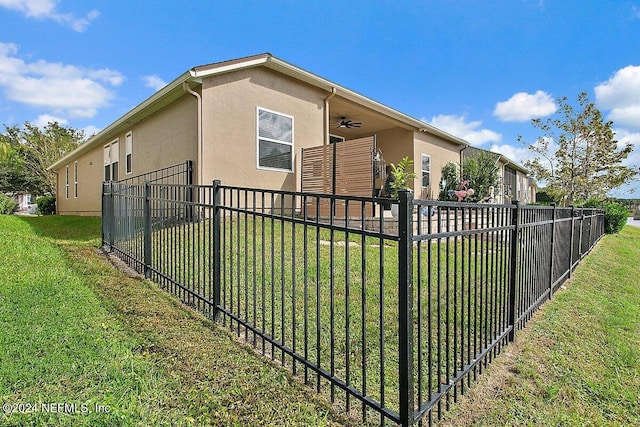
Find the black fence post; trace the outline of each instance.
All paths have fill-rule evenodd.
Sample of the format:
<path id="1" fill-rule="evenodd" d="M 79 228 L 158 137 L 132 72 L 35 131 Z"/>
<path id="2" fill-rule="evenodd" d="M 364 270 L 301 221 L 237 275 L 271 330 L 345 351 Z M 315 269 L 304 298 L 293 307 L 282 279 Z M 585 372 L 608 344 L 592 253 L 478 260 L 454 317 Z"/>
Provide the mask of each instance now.
<path id="1" fill-rule="evenodd" d="M 192 160 L 186 160 L 186 185 L 187 183 L 186 192 L 186 204 L 185 208 L 186 220 L 189 222 L 193 221 L 194 217 L 194 207 L 193 200 L 194 202 L 193 193 L 193 164 Z"/>
<path id="2" fill-rule="evenodd" d="M 590 251 L 592 247 L 592 234 L 591 236 L 592 223 L 594 215 L 595 209 L 590 209 L 588 217 L 588 248 L 587 252 L 591 252 Z"/>
<path id="3" fill-rule="evenodd" d="M 554 267 L 555 245 L 555 233 L 557 217 L 556 204 L 551 202 L 552 209 L 553 207 L 552 224 L 550 250 L 550 256 L 549 279 L 549 300 L 551 299 L 553 294 L 554 274 L 554 270 L 553 265 Z"/>
<path id="4" fill-rule="evenodd" d="M 144 191 L 144 255 L 144 264 L 145 278 L 151 278 L 152 251 L 151 238 L 151 232 L 152 228 L 151 221 L 151 204 L 150 206 L 151 190 L 150 183 L 145 180 Z"/>
<path id="5" fill-rule="evenodd" d="M 570 243 L 570 255 L 569 276 L 567 277 L 571 278 L 573 269 L 574 245 L 575 213 L 575 209 L 574 205 L 570 205 L 571 211 L 571 220 Z"/>
<path id="6" fill-rule="evenodd" d="M 399 243 L 398 247 L 399 277 L 398 297 L 399 303 L 399 372 L 400 426 L 413 426 L 414 416 L 414 392 L 413 359 L 413 193 L 409 191 L 400 191 L 399 196 L 399 208 L 398 221 Z"/>
<path id="7" fill-rule="evenodd" d="M 115 222 L 115 209 L 114 196 L 113 183 L 111 180 L 109 183 L 108 210 L 107 209 L 108 222 L 108 237 L 109 251 L 112 252 L 114 244 Z"/>
<path id="8" fill-rule="evenodd" d="M 216 321 L 219 313 L 218 308 L 220 302 L 220 276 L 221 256 L 220 227 L 221 222 L 220 203 L 220 188 L 221 180 L 213 180 L 213 201 L 214 207 L 213 230 L 213 299 L 213 317 Z"/>
<path id="9" fill-rule="evenodd" d="M 579 242 L 579 255 L 578 260 L 582 260 L 584 252 L 583 251 L 583 239 L 584 229 L 583 231 L 585 221 L 584 208 L 580 208 L 580 221 Z"/>
<path id="10" fill-rule="evenodd" d="M 512 342 L 515 340 L 516 326 L 516 319 L 517 315 L 516 310 L 516 298 L 518 267 L 518 254 L 520 234 L 519 224 L 520 222 L 520 210 L 519 201 L 515 200 L 511 203 L 513 204 L 511 223 L 513 227 L 510 244 L 510 258 L 509 297 L 508 318 L 511 329 L 509 333 L 509 341 Z"/>
<path id="11" fill-rule="evenodd" d="M 106 184 L 104 181 L 101 186 L 102 191 L 101 198 L 101 246 L 105 245 L 107 241 L 107 233 L 108 228 L 107 217 L 106 213 L 107 211 L 107 203 Z"/>

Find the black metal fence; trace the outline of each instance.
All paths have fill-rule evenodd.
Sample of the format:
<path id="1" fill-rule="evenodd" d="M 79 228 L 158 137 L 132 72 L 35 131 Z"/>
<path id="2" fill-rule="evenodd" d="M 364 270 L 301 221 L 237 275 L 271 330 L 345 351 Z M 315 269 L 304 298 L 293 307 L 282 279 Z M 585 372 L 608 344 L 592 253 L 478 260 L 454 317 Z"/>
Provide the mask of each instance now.
<path id="1" fill-rule="evenodd" d="M 202 186 L 144 183 L 121 187 L 115 183 L 103 186 L 103 243 L 132 266 L 193 307 L 222 323 L 265 355 L 289 367 L 294 374 L 329 397 L 334 404 L 364 424 L 431 424 L 476 378 L 545 300 L 549 299 L 604 233 L 603 212 L 590 209 L 454 203 L 414 200 L 411 193 L 401 193 L 398 220 L 384 217 L 382 209 L 372 209 L 381 199 L 252 189 L 219 185 Z M 320 212 L 341 212 L 341 216 L 320 216 Z"/>

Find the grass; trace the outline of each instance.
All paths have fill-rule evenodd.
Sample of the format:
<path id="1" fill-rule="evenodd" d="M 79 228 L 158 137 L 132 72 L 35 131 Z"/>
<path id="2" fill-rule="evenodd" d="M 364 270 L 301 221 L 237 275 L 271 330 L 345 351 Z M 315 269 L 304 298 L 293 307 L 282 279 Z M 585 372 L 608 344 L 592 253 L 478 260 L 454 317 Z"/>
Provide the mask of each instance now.
<path id="1" fill-rule="evenodd" d="M 335 415 L 324 398 L 298 383 L 294 377 L 239 343 L 231 334 L 180 303 L 148 281 L 129 278 L 96 253 L 100 222 L 92 218 L 57 217 L 21 218 L 0 216 L 0 234 L 3 244 L 0 260 L 0 393 L 2 403 L 57 402 L 109 406 L 109 414 L 0 414 L 0 425 L 325 425 L 358 424 L 362 421 Z M 640 324 L 638 283 L 629 260 L 638 259 L 640 233 L 626 228 L 620 236 L 608 236 L 586 260 L 565 292 L 559 292 L 532 325 L 553 314 L 545 330 L 534 333 L 528 328 L 519 333 L 515 346 L 508 346 L 490 366 L 491 376 L 483 375 L 464 400 L 444 421 L 450 425 L 638 425 Z M 375 317 L 381 293 L 358 284 L 364 258 L 366 276 L 379 286 L 377 243 L 350 236 L 353 241 L 362 245 L 349 252 L 350 261 L 335 259 L 333 285 L 327 282 L 327 245 L 316 250 L 316 239 L 329 240 L 327 235 L 301 237 L 295 229 L 297 247 L 308 245 L 312 252 L 308 261 L 321 275 L 320 315 L 315 314 L 317 300 L 311 299 L 310 328 L 315 330 L 314 316 L 326 317 L 327 301 L 332 297 L 341 302 L 334 313 L 336 332 L 349 326 L 351 340 L 336 342 L 335 371 L 342 376 L 345 362 L 350 359 L 353 385 L 359 386 L 358 369 L 366 365 L 369 393 L 375 393 L 376 374 L 380 372 L 378 336 L 384 330 L 388 362 L 384 365 L 387 404 L 394 405 L 394 336 Z M 304 292 L 304 278 L 299 277 L 303 260 L 284 248 L 255 278 L 260 287 L 263 274 L 278 283 L 296 277 L 298 295 Z M 280 330 L 279 313 L 297 314 L 296 330 L 286 325 L 285 335 L 289 340 L 304 320 L 304 309 L 293 296 L 293 288 L 286 288 L 285 305 L 275 302 L 276 319 L 260 325 L 264 330 Z M 253 242 L 242 239 L 234 247 L 244 254 L 234 266 L 227 264 L 228 281 L 253 283 L 254 277 L 245 277 L 244 262 L 252 263 Z M 253 304 L 262 307 L 261 287 L 255 302 L 249 288 L 241 288 L 239 293 L 229 293 L 227 303 L 252 316 Z M 391 291 L 384 290 L 385 317 L 397 303 L 392 280 L 397 271 L 386 269 L 384 279 Z M 467 250 L 497 257 L 498 252 L 488 243 Z M 327 368 L 326 341 L 331 335 L 323 325 L 321 329 L 323 367 Z M 394 262 L 397 251 L 392 243 L 384 251 L 385 262 Z M 363 337 L 357 323 L 348 321 L 363 314 L 367 321 Z M 367 346 L 366 363 L 359 359 L 361 341 Z M 267 286 L 265 308 L 271 310 L 271 288 Z M 345 277 L 352 277 L 349 298 L 346 294 Z M 288 231 L 273 228 L 276 241 Z M 447 285 L 435 277 L 434 284 L 449 292 Z M 347 257 L 347 245 L 332 250 Z M 200 266 L 184 266 L 185 277 Z M 434 257 L 446 248 L 432 247 Z M 266 227 L 266 240 L 273 230 Z M 460 252 L 456 244 L 450 250 Z M 277 298 L 283 290 L 275 289 Z"/>
<path id="2" fill-rule="evenodd" d="M 640 256 L 640 229 L 626 226 L 619 235 L 607 235 L 576 272 L 571 281 L 565 284 L 566 289 L 560 292 L 537 313 L 528 327 L 519 333 L 515 344 L 507 347 L 469 392 L 446 416 L 443 426 L 621 426 L 640 425 L 640 282 L 637 269 Z"/>
<path id="3" fill-rule="evenodd" d="M 179 303 L 149 282 L 127 277 L 96 252 L 99 233 L 99 219 L 74 217 L 35 217 L 25 218 L 0 216 L 0 330 L 0 399 L 2 403 L 39 405 L 36 413 L 0 413 L 0 424 L 8 426 L 36 425 L 111 426 L 164 425 L 180 426 L 201 425 L 337 425 L 351 422 L 332 413 L 327 402 L 295 381 L 289 374 L 238 343 L 230 334 Z M 44 412 L 41 404 L 67 403 L 67 413 Z"/>
<path id="4" fill-rule="evenodd" d="M 395 241 L 318 228 L 239 215 L 222 223 L 223 246 L 221 304 L 228 316 L 222 316 L 223 323 L 262 352 L 292 367 L 293 372 L 320 389 L 326 390 L 342 408 L 357 414 L 361 407 L 341 391 L 296 363 L 232 319 L 236 316 L 288 347 L 307 360 L 397 413 L 399 400 L 398 385 L 398 249 Z M 416 317 L 416 338 L 422 342 L 420 363 L 423 399 L 464 365 L 500 331 L 506 327 L 505 302 L 506 270 L 508 251 L 495 233 L 492 238 L 471 240 L 464 244 L 459 238 L 422 245 L 419 258 L 416 250 L 415 267 L 420 265 L 421 293 L 420 307 L 422 318 Z M 211 280 L 211 224 L 207 221 L 155 228 L 152 240 L 154 267 L 205 298 L 212 298 Z M 169 281 L 154 275 L 154 279 L 184 302 L 207 312 L 207 308 Z M 136 239 L 118 241 L 118 245 L 125 251 L 140 251 L 142 236 L 133 234 Z M 474 352 L 464 350 L 466 344 L 473 347 Z M 466 264 L 459 262 L 463 257 L 471 261 Z M 460 285 L 464 275 L 467 288 Z M 331 240 L 341 244 L 328 245 Z"/>

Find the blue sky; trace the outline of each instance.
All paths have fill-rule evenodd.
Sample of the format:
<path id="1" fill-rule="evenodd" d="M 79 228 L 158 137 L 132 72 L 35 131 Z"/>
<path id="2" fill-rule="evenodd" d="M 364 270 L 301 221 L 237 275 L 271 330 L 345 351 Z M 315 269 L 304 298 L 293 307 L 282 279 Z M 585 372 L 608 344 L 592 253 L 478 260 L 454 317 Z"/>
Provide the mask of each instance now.
<path id="1" fill-rule="evenodd" d="M 29 121 L 40 125 L 52 120 L 92 133 L 102 129 L 182 73 L 194 66 L 266 52 L 440 128 L 481 147 L 500 152 L 519 162 L 531 156 L 517 140 L 518 134 L 531 143 L 540 135 L 529 123 L 532 117 L 548 117 L 557 109 L 555 98 L 565 96 L 574 102 L 584 90 L 614 125 L 618 140 L 636 145 L 627 164 L 640 166 L 640 0 L 532 0 L 314 1 L 138 1 L 0 0 L 0 124 L 13 125 Z M 636 181 L 613 195 L 640 198 L 640 183 Z"/>

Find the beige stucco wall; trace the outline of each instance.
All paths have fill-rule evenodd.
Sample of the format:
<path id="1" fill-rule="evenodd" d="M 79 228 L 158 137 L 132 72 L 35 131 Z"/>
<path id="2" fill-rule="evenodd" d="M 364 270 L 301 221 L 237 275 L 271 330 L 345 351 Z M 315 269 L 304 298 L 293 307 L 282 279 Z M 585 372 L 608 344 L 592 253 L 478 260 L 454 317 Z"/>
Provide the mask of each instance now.
<path id="1" fill-rule="evenodd" d="M 103 174 L 103 147 L 101 146 L 93 149 L 82 156 L 62 166 L 57 172 L 57 209 L 59 214 L 88 215 L 93 216 L 100 215 L 101 205 L 101 191 L 100 187 Z M 78 193 L 76 198 L 74 195 L 74 164 L 77 160 L 78 168 Z M 66 173 L 67 165 L 69 172 L 69 197 L 66 198 L 65 188 L 66 184 Z"/>
<path id="2" fill-rule="evenodd" d="M 437 136 L 428 133 L 416 131 L 414 134 L 414 143 L 413 158 L 417 177 L 414 188 L 414 193 L 416 198 L 429 199 L 437 199 L 439 194 L 439 187 L 441 176 L 442 167 L 449 162 L 460 163 L 460 152 L 461 146 L 445 140 Z M 423 188 L 421 184 L 421 158 L 422 154 L 431 156 L 431 177 L 430 188 Z"/>
<path id="3" fill-rule="evenodd" d="M 116 134 L 108 136 L 96 143 L 95 147 L 77 158 L 73 158 L 58 169 L 58 189 L 57 208 L 59 214 L 92 215 L 96 216 L 101 214 L 101 185 L 103 178 L 103 157 L 105 145 L 117 140 L 119 144 L 118 175 L 120 180 L 190 160 L 194 160 L 194 167 L 197 168 L 197 105 L 195 97 L 186 94 L 164 108 L 143 120 L 123 129 Z M 125 173 L 125 135 L 131 131 L 133 137 L 132 150 L 132 171 L 129 175 Z M 73 196 L 73 163 L 78 161 L 78 198 Z M 65 178 L 67 164 L 70 172 L 70 187 L 69 198 L 65 198 Z"/>
<path id="4" fill-rule="evenodd" d="M 271 189 L 279 189 L 292 191 L 300 189 L 301 148 L 322 145 L 324 137 L 324 99 L 328 93 L 264 68 L 253 68 L 232 73 L 206 78 L 203 82 L 203 133 L 204 137 L 203 162 L 205 166 L 203 179 L 204 183 L 210 183 L 215 179 L 220 179 L 223 184 Z M 259 107 L 294 117 L 294 169 L 292 173 L 259 169 L 257 165 L 257 107 Z"/>
<path id="5" fill-rule="evenodd" d="M 388 165 L 392 163 L 396 164 L 406 156 L 413 157 L 413 151 L 412 147 L 413 143 L 413 131 L 400 128 L 391 128 L 376 133 L 376 142 L 377 148 L 381 150 L 385 161 Z"/>

